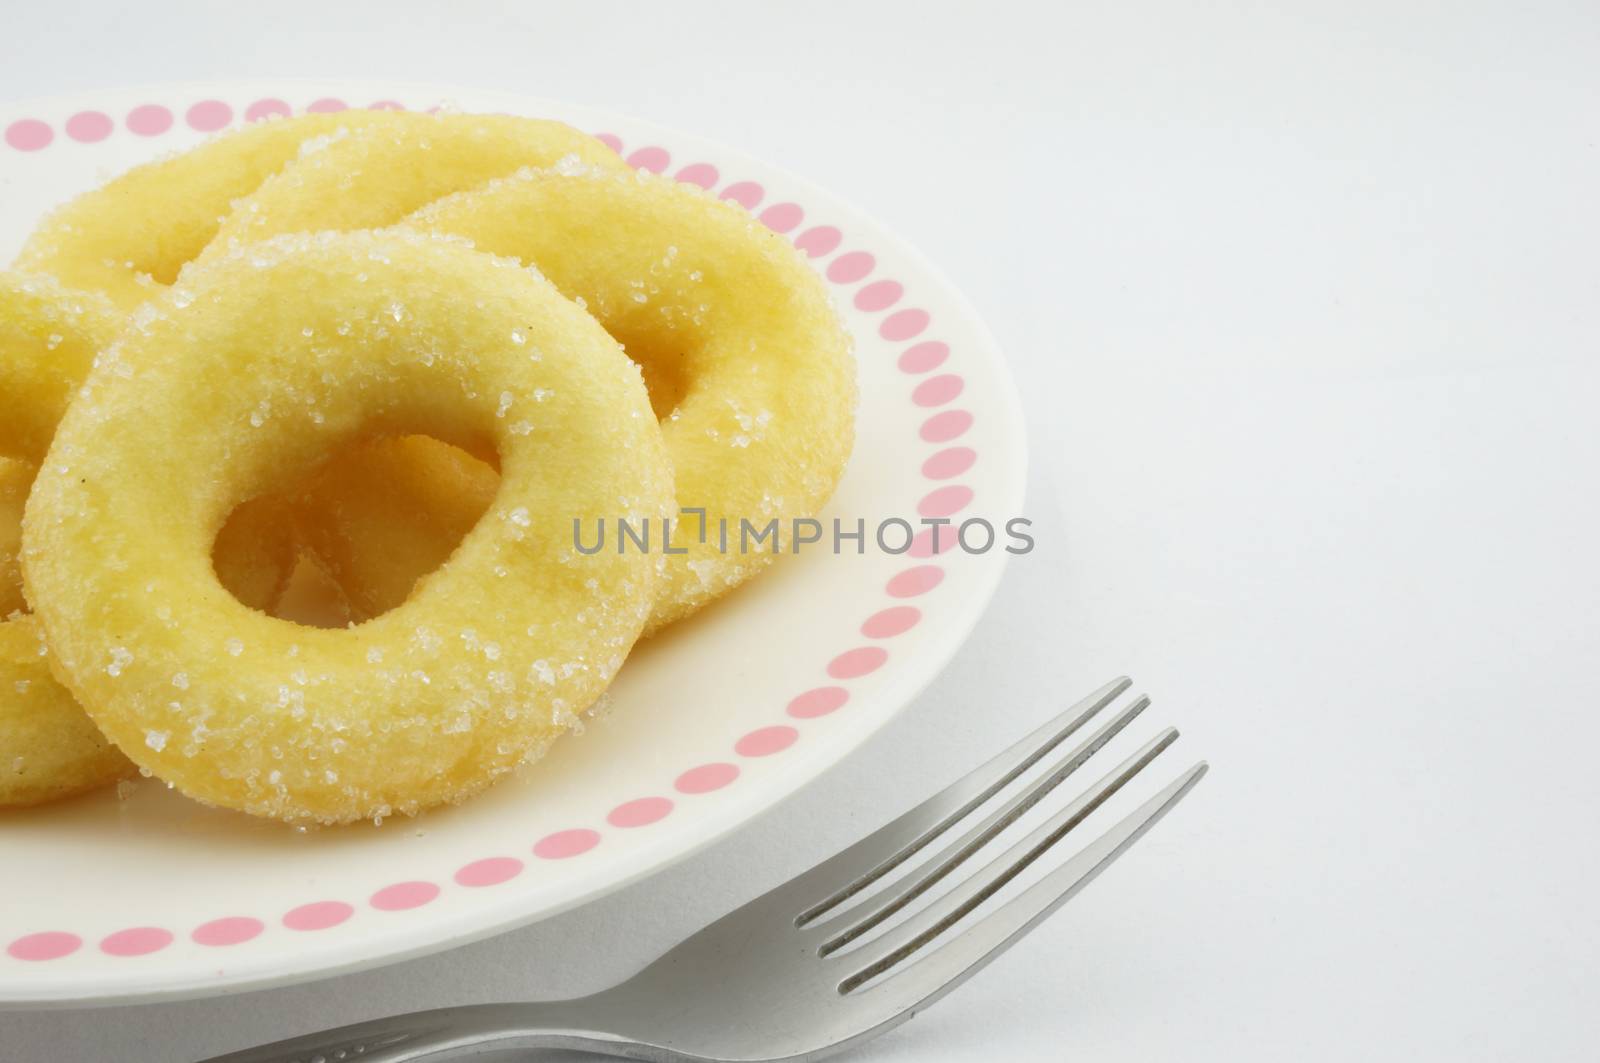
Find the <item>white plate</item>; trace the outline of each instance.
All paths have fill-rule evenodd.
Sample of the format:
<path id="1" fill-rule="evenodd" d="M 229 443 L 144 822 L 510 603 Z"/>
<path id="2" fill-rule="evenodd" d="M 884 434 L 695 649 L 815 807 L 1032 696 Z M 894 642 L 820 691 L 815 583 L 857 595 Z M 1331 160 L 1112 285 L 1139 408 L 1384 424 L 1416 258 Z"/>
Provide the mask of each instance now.
<path id="1" fill-rule="evenodd" d="M 441 949 L 566 909 L 685 857 L 782 799 L 859 745 L 927 685 L 964 639 L 993 591 L 1006 558 L 1004 533 L 986 553 L 947 548 L 937 556 L 803 552 L 704 614 L 637 649 L 614 686 L 610 711 L 526 774 L 455 810 L 308 834 L 195 805 L 152 781 L 25 813 L 0 814 L 0 1004 L 27 1005 L 166 999 L 298 981 Z M 204 132 L 269 110 L 397 103 L 556 117 L 608 138 L 631 163 L 708 184 L 792 237 L 824 275 L 857 342 L 862 397 L 854 458 L 826 517 L 868 524 L 941 512 L 1003 524 L 1020 513 L 1026 462 L 1019 404 L 993 340 L 960 295 L 910 248 L 841 200 L 732 149 L 620 116 L 548 101 L 426 86 L 280 83 L 165 87 L 0 106 L 0 261 L 8 260 L 46 208 L 132 164 L 197 143 Z"/>

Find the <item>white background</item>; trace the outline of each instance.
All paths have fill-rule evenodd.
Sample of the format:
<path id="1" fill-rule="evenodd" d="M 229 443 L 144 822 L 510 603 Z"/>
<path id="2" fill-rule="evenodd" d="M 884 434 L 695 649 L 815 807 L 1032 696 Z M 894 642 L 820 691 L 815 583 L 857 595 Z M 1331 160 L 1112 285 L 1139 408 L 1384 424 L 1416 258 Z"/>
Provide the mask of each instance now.
<path id="1" fill-rule="evenodd" d="M 623 977 L 668 944 L 866 831 L 1107 676 L 1126 670 L 1157 699 L 1150 718 L 1186 732 L 1167 773 L 1203 754 L 1215 769 L 1187 803 L 1106 876 L 964 990 L 853 1058 L 883 1060 L 1593 1059 L 1591 1008 L 1600 968 L 1597 843 L 1600 547 L 1600 10 L 1592 3 L 1067 4 L 275 3 L 252 5 L 9 4 L 0 16 L 0 98 L 162 81 L 276 76 L 397 78 L 515 90 L 612 108 L 729 142 L 791 169 L 866 207 L 941 264 L 983 312 L 1009 356 L 1030 416 L 1038 552 L 1015 563 L 987 619 L 932 691 L 850 760 L 785 805 L 689 863 L 555 920 L 465 949 L 331 982 L 211 1001 L 87 1012 L 0 1013 L 0 1059 L 134 1063 L 186 1059 L 330 1024 L 443 1003 L 579 994 Z"/>

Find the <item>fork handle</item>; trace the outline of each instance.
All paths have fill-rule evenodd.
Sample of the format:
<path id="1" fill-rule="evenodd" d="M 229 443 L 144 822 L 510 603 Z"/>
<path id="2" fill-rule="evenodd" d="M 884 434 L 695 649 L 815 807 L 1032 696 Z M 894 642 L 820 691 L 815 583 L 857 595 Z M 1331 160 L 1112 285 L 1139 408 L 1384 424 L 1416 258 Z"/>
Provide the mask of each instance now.
<path id="1" fill-rule="evenodd" d="M 414 1063 L 460 1059 L 488 1052 L 547 1049 L 564 1049 L 638 1058 L 640 1047 L 612 1034 L 566 1024 L 584 1019 L 584 1009 L 574 1001 L 545 1004 L 490 1004 L 437 1009 L 373 1020 L 293 1038 L 213 1058 L 203 1063 Z"/>

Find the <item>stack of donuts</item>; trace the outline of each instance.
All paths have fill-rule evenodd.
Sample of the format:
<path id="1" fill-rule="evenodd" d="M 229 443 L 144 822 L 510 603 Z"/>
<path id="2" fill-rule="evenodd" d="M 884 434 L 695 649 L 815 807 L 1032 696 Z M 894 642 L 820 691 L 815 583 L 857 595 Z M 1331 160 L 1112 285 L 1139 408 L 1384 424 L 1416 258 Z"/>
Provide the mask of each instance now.
<path id="1" fill-rule="evenodd" d="M 581 549 L 576 529 L 691 521 L 792 525 L 818 511 L 833 493 L 852 445 L 856 379 L 850 344 L 817 277 L 783 238 L 696 188 L 628 169 L 605 145 L 558 122 L 512 117 L 368 111 L 267 121 L 125 173 L 46 216 L 0 284 L 0 612 L 0 807 L 44 803 L 142 772 L 204 803 L 298 824 L 377 820 L 463 799 L 538 756 L 597 701 L 637 640 L 689 615 L 758 573 L 775 553 L 723 551 L 713 536 L 680 534 L 671 550 Z"/>

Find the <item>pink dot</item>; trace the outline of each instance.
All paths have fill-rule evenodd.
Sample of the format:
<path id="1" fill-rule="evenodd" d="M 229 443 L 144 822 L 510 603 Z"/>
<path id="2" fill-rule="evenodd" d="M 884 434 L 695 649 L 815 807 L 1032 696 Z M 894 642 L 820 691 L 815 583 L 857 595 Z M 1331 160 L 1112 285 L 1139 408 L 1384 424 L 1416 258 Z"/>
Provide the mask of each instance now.
<path id="1" fill-rule="evenodd" d="M 945 442 L 959 437 L 969 430 L 973 422 L 973 416 L 969 411 L 958 409 L 941 412 L 931 417 L 921 426 L 920 434 L 923 439 L 929 442 Z"/>
<path id="2" fill-rule="evenodd" d="M 719 199 L 732 201 L 747 209 L 754 209 L 760 202 L 764 195 L 764 188 L 758 183 L 747 181 L 742 181 L 729 186 L 720 194 Z"/>
<path id="3" fill-rule="evenodd" d="M 740 738 L 735 744 L 735 750 L 739 755 L 747 757 L 762 757 L 778 753 L 792 745 L 800 737 L 794 728 L 784 725 L 775 725 L 754 730 Z"/>
<path id="4" fill-rule="evenodd" d="M 379 100 L 368 105 L 367 109 L 374 111 L 402 111 L 406 110 L 405 106 L 400 102 L 391 100 Z"/>
<path id="5" fill-rule="evenodd" d="M 65 129 L 69 137 L 81 143 L 95 143 L 105 139 L 114 130 L 114 123 L 110 116 L 102 112 L 94 111 L 82 111 L 70 117 L 65 124 Z"/>
<path id="6" fill-rule="evenodd" d="M 858 309 L 873 312 L 887 308 L 899 300 L 903 294 L 903 287 L 899 282 L 892 280 L 881 280 L 865 286 L 855 295 L 854 304 Z"/>
<path id="7" fill-rule="evenodd" d="M 949 479 L 962 474 L 971 468 L 976 459 L 976 452 L 968 447 L 952 447 L 934 454 L 925 461 L 922 468 L 923 475 L 930 479 L 940 480 Z"/>
<path id="8" fill-rule="evenodd" d="M 893 577 L 886 586 L 886 591 L 890 596 L 898 598 L 907 598 L 919 596 L 937 587 L 944 579 L 944 572 L 940 567 L 932 565 L 921 565 L 906 570 Z"/>
<path id="9" fill-rule="evenodd" d="M 524 865 L 521 860 L 511 857 L 491 857 L 472 862 L 459 869 L 454 876 L 454 880 L 460 885 L 470 887 L 485 887 L 499 884 L 514 878 L 523 871 Z"/>
<path id="10" fill-rule="evenodd" d="M 963 485 L 952 485 L 937 489 L 925 496 L 918 504 L 918 511 L 921 516 L 934 518 L 951 516 L 966 507 L 972 501 L 973 495 L 972 489 Z"/>
<path id="11" fill-rule="evenodd" d="M 147 104 L 133 108 L 126 117 L 125 124 L 129 130 L 140 136 L 153 136 L 162 134 L 172 126 L 174 119 L 171 111 L 163 106 L 155 104 Z"/>
<path id="12" fill-rule="evenodd" d="M 958 530 L 949 527 L 927 528 L 915 536 L 907 555 L 916 558 L 926 558 L 948 553 L 958 545 Z"/>
<path id="13" fill-rule="evenodd" d="M 306 904 L 292 909 L 283 916 L 282 922 L 285 927 L 299 931 L 312 931 L 326 929 L 340 924 L 349 919 L 354 912 L 353 907 L 347 903 L 336 901 L 323 901 Z"/>
<path id="14" fill-rule="evenodd" d="M 876 265 L 874 256 L 865 251 L 854 251 L 842 255 L 829 266 L 826 272 L 827 279 L 836 283 L 851 283 L 866 277 Z"/>
<path id="15" fill-rule="evenodd" d="M 173 942 L 173 934 L 165 929 L 154 927 L 138 927 L 122 930 L 109 935 L 100 942 L 100 950 L 108 955 L 129 957 L 143 955 L 160 950 Z"/>
<path id="16" fill-rule="evenodd" d="M 759 220 L 770 229 L 779 233 L 788 233 L 798 226 L 804 217 L 803 209 L 797 204 L 786 202 L 767 207 L 759 216 Z"/>
<path id="17" fill-rule="evenodd" d="M 692 164 L 681 169 L 675 176 L 676 181 L 697 186 L 703 189 L 710 189 L 716 184 L 720 176 L 716 167 L 710 164 L 701 162 Z"/>
<path id="18" fill-rule="evenodd" d="M 348 109 L 347 103 L 337 98 L 325 97 L 314 101 L 305 108 L 308 113 L 336 113 Z"/>
<path id="19" fill-rule="evenodd" d="M 64 932 L 48 931 L 31 934 L 17 939 L 8 946 L 7 953 L 16 959 L 30 961 L 45 961 L 63 957 L 72 953 L 81 947 L 83 941 L 76 935 Z"/>
<path id="20" fill-rule="evenodd" d="M 10 146 L 20 151 L 36 151 L 48 146 L 54 138 L 54 133 L 50 126 L 40 120 L 32 119 L 23 119 L 12 123 L 6 128 L 5 139 Z"/>
<path id="21" fill-rule="evenodd" d="M 674 786 L 682 794 L 701 794 L 715 791 L 725 787 L 733 782 L 739 774 L 739 768 L 733 764 L 718 762 L 698 766 L 683 773 L 676 780 Z"/>
<path id="22" fill-rule="evenodd" d="M 226 946 L 243 943 L 257 937 L 264 929 L 264 924 L 260 920 L 250 917 L 234 916 L 216 919 L 200 925 L 192 932 L 191 937 L 196 943 L 207 946 Z"/>
<path id="23" fill-rule="evenodd" d="M 407 881 L 390 885 L 377 891 L 370 897 L 369 902 L 372 907 L 379 910 L 388 911 L 406 910 L 422 906 L 434 900 L 440 894 L 440 889 L 435 883 L 424 881 Z"/>
<path id="24" fill-rule="evenodd" d="M 921 614 L 918 609 L 908 606 L 898 606 L 883 610 L 870 617 L 862 624 L 861 633 L 866 637 L 878 639 L 895 637 L 914 627 L 921 620 Z"/>
<path id="25" fill-rule="evenodd" d="M 613 827 L 630 828 L 645 826 L 661 820 L 671 812 L 674 806 L 670 799 L 652 796 L 633 800 L 618 806 L 609 813 L 607 820 Z"/>
<path id="26" fill-rule="evenodd" d="M 588 829 L 569 829 L 548 835 L 535 844 L 532 851 L 538 858 L 553 860 L 571 858 L 593 849 L 601 840 L 598 832 Z"/>
<path id="27" fill-rule="evenodd" d="M 658 174 L 664 172 L 670 161 L 670 155 L 666 150 L 658 146 L 648 146 L 633 152 L 626 160 L 627 164 L 636 169 L 641 169 Z"/>
<path id="28" fill-rule="evenodd" d="M 884 649 L 874 646 L 865 646 L 847 651 L 834 658 L 827 666 L 827 674 L 836 679 L 849 679 L 867 675 L 882 666 L 887 660 L 887 653 Z"/>
<path id="29" fill-rule="evenodd" d="M 842 234 L 838 229 L 831 226 L 820 226 L 806 230 L 795 241 L 796 247 L 812 259 L 829 254 L 838 247 L 842 239 Z"/>
<path id="30" fill-rule="evenodd" d="M 285 101 L 273 98 L 267 98 L 256 101 L 248 106 L 245 112 L 246 121 L 254 122 L 273 117 L 287 117 L 292 113 L 292 109 Z"/>
<path id="31" fill-rule="evenodd" d="M 926 341 L 908 348 L 898 360 L 898 366 L 903 372 L 915 374 L 925 372 L 937 367 L 947 359 L 950 352 L 948 345 L 940 341 Z"/>
<path id="32" fill-rule="evenodd" d="M 595 139 L 605 145 L 613 151 L 620 154 L 622 150 L 622 141 L 617 135 L 610 133 L 599 133 L 595 135 Z"/>
<path id="33" fill-rule="evenodd" d="M 887 340 L 896 341 L 912 338 L 925 330 L 930 322 L 930 316 L 927 311 L 919 309 L 907 309 L 896 312 L 884 320 L 879 330 L 880 335 Z"/>
<path id="34" fill-rule="evenodd" d="M 824 686 L 805 691 L 792 699 L 785 710 L 792 717 L 803 719 L 817 718 L 834 712 L 848 701 L 849 693 L 845 688 L 837 686 Z"/>
<path id="35" fill-rule="evenodd" d="M 925 407 L 939 406 L 949 402 L 961 394 L 964 387 L 964 381 L 962 377 L 952 374 L 944 374 L 927 379 L 919 384 L 912 394 L 912 401 L 917 405 Z"/>
<path id="36" fill-rule="evenodd" d="M 225 102 L 213 99 L 199 102 L 191 106 L 186 113 L 186 121 L 191 128 L 204 132 L 216 131 L 226 126 L 233 120 L 233 109 Z"/>

